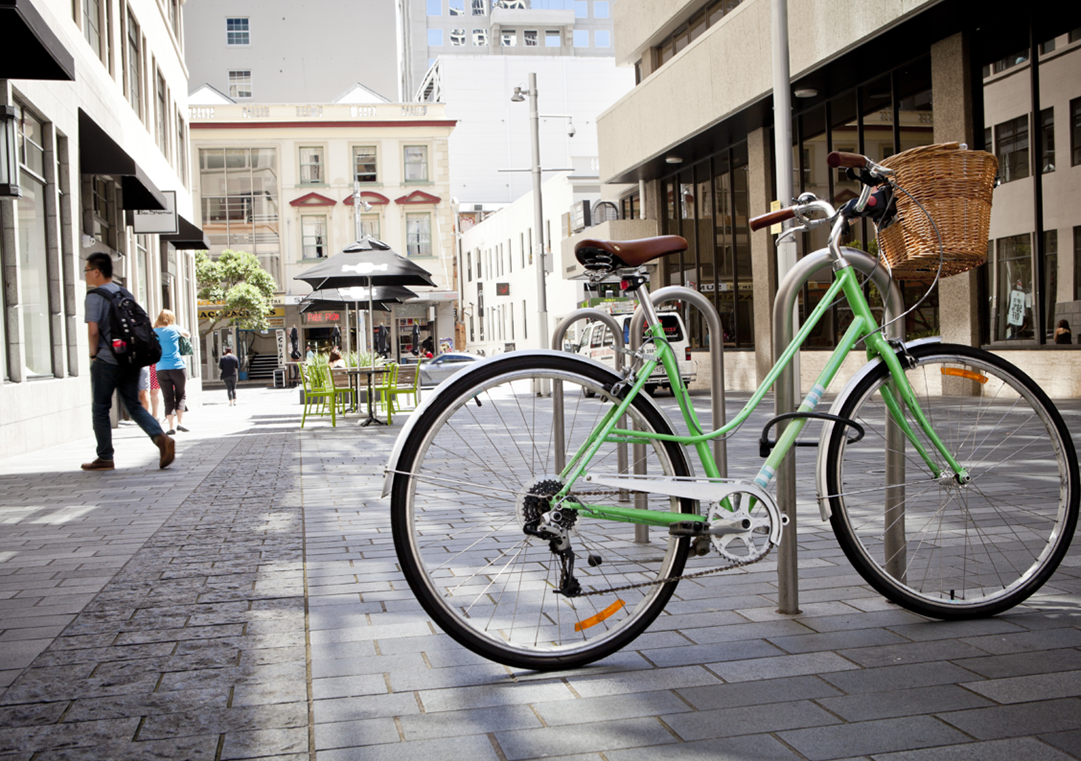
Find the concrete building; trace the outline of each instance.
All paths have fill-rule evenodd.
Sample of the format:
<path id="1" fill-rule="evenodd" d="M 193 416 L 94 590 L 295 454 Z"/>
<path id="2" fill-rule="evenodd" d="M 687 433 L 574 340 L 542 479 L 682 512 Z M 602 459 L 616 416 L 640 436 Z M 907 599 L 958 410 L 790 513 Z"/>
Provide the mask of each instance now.
<path id="1" fill-rule="evenodd" d="M 357 346 L 356 323 L 347 323 L 345 310 L 299 315 L 297 304 L 312 288 L 294 278 L 310 266 L 338 252 L 356 238 L 353 200 L 354 180 L 361 181 L 362 199 L 372 207 L 362 213 L 363 232 L 381 239 L 431 272 L 439 287 L 421 290 L 420 300 L 398 306 L 390 317 L 377 316 L 376 324 L 385 323 L 396 337 L 394 355 L 410 354 L 413 324 L 420 326 L 422 340 L 430 336 L 453 341 L 454 225 L 450 202 L 448 140 L 455 123 L 446 117 L 443 104 L 377 103 L 280 104 L 256 106 L 236 104 L 191 106 L 194 203 L 198 220 L 207 232 L 212 257 L 227 248 L 252 252 L 280 286 L 271 328 L 297 328 L 301 341 L 328 347 L 335 327 L 350 335 L 350 346 Z M 208 358 L 224 340 L 243 350 L 244 359 L 254 354 L 277 357 L 274 332 L 246 332 L 239 336 L 226 336 L 231 330 L 206 337 Z M 215 305 L 203 305 L 208 318 Z M 366 333 L 360 332 L 360 345 L 366 345 Z"/>
<path id="2" fill-rule="evenodd" d="M 536 253 L 534 229 L 535 217 L 534 195 L 530 192 L 501 210 L 489 213 L 459 208 L 459 223 L 462 228 L 458 271 L 463 347 L 470 352 L 482 352 L 487 356 L 514 350 L 542 348 L 538 326 L 538 290 L 537 269 L 542 260 Z M 555 325 L 589 296 L 585 281 L 564 279 L 558 270 L 559 241 L 569 234 L 570 211 L 577 204 L 593 204 L 601 199 L 598 177 L 560 173 L 542 184 L 542 206 L 545 223 L 544 232 L 547 250 L 558 254 L 546 256 L 546 295 L 548 319 L 547 336 L 551 336 Z"/>
<path id="3" fill-rule="evenodd" d="M 613 58 L 541 56 L 532 57 L 459 55 L 440 57 L 429 72 L 429 81 L 438 85 L 428 90 L 422 102 L 445 102 L 447 116 L 458 123 L 449 143 L 451 166 L 451 194 L 463 203 L 506 204 L 532 191 L 529 103 L 510 101 L 516 85 L 526 88 L 530 72 L 537 75 L 541 119 L 539 135 L 542 164 L 545 169 L 573 169 L 576 175 L 597 175 L 597 115 L 634 87 L 633 72 L 615 67 Z"/>
<path id="4" fill-rule="evenodd" d="M 433 83 L 426 76 L 436 59 L 462 55 L 487 57 L 494 56 L 530 57 L 543 56 L 578 57 L 613 57 L 612 10 L 617 0 L 398 0 L 402 52 L 401 85 L 403 99 L 418 99 Z"/>
<path id="5" fill-rule="evenodd" d="M 192 2 L 185 5 L 186 55 L 192 86 L 207 83 L 241 103 L 330 103 L 359 80 L 388 100 L 398 100 L 398 46 L 394 5 L 384 0 L 362 0 L 346 3 L 332 3 L 325 0 L 260 0 L 256 2 L 229 0 L 225 2 Z"/>
<path id="6" fill-rule="evenodd" d="M 853 191 L 850 182 L 824 165 L 829 149 L 853 149 L 878 159 L 917 145 L 957 140 L 998 154 L 1003 182 L 995 193 L 988 264 L 945 281 L 905 323 L 909 335 L 941 333 L 945 340 L 989 347 L 1029 371 L 1052 395 L 1081 395 L 1081 354 L 1052 342 L 1053 324 L 1063 316 L 1078 316 L 1081 257 L 1077 255 L 1081 214 L 1072 202 L 1081 176 L 1081 47 L 1081 8 L 1037 2 L 1021 8 L 1003 3 L 972 5 L 952 0 L 868 4 L 848 1 L 790 0 L 788 5 L 796 192 L 810 190 L 837 201 Z M 624 208 L 645 211 L 639 234 L 677 233 L 687 238 L 691 249 L 655 268 L 655 285 L 688 284 L 713 297 L 725 324 L 726 371 L 729 388 L 751 388 L 771 364 L 770 321 L 777 276 L 773 236 L 748 231 L 747 218 L 766 212 L 774 198 L 770 0 L 679 0 L 664 3 L 624 0 L 614 8 L 617 63 L 637 70 L 639 85 L 599 117 L 600 177 L 606 183 L 643 183 L 644 195 L 635 186 L 622 198 Z M 816 332 L 802 367 L 805 380 L 817 371 L 821 359 L 848 319 L 837 306 Z M 1024 295 L 1024 315 L 1018 325 L 1004 317 L 1013 289 Z M 800 254 L 823 246 L 823 232 L 799 240 Z M 804 293 L 804 307 L 815 304 L 824 284 L 811 283 Z M 905 283 L 906 303 L 914 304 L 925 289 Z M 564 264 L 573 271 L 572 240 L 563 244 Z M 590 237 L 617 237 L 613 227 L 588 231 Z M 689 326 L 696 346 L 705 343 L 700 325 Z M 861 230 L 854 237 L 866 245 L 874 232 Z"/>
<path id="7" fill-rule="evenodd" d="M 33 450 L 91 434 L 89 349 L 84 317 L 84 261 L 91 252 L 108 252 L 115 261 L 115 280 L 131 290 L 152 316 L 164 307 L 174 310 L 182 326 L 195 322 L 193 247 L 203 247 L 203 233 L 194 227 L 188 170 L 187 75 L 185 60 L 181 2 L 96 0 L 73 3 L 62 0 L 16 0 L 0 5 L 0 27 L 11 47 L 0 66 L 0 110 L 4 149 L 0 149 L 0 274 L 3 280 L 0 332 L 4 345 L 0 355 L 0 457 Z M 188 402 L 196 407 L 202 390 L 198 363 L 189 368 Z"/>

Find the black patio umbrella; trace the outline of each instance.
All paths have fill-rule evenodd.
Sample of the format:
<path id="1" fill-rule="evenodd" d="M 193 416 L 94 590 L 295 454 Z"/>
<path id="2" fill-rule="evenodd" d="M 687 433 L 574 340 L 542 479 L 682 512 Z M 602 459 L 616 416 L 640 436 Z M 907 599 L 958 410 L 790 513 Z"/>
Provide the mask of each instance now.
<path id="1" fill-rule="evenodd" d="M 366 236 L 344 248 L 342 252 L 311 268 L 295 278 L 311 285 L 314 290 L 360 286 L 404 286 L 417 285 L 434 287 L 436 284 L 428 271 L 392 250 L 388 244 L 370 236 Z M 374 294 L 369 293 L 369 312 L 374 310 Z M 370 348 L 372 339 L 368 330 Z"/>
<path id="2" fill-rule="evenodd" d="M 371 288 L 357 286 L 346 288 L 326 288 L 309 293 L 299 304 L 300 312 L 324 311 L 330 309 L 339 309 L 345 304 L 363 304 L 372 303 L 377 311 L 389 311 L 388 303 L 402 303 L 419 295 L 406 287 L 377 285 Z"/>

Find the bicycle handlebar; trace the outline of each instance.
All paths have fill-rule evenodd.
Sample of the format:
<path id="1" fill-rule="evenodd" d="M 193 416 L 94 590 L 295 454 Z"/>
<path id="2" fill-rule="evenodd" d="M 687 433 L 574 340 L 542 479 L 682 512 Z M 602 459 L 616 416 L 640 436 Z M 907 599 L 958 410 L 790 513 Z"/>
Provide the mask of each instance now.
<path id="1" fill-rule="evenodd" d="M 796 207 L 788 207 L 774 211 L 752 218 L 749 222 L 750 230 L 756 231 L 787 220 L 792 219 L 795 215 Z"/>
<path id="2" fill-rule="evenodd" d="M 847 167 L 856 169 L 869 168 L 874 163 L 861 154 L 838 151 L 833 151 L 828 154 L 827 159 L 827 165 L 831 168 Z"/>

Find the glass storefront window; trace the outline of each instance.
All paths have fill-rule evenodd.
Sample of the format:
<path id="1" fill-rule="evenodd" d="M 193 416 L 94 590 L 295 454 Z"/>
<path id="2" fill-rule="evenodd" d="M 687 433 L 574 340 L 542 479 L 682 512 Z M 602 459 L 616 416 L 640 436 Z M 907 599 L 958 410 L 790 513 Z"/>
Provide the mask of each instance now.
<path id="1" fill-rule="evenodd" d="M 24 349 L 25 377 L 48 376 L 53 374 L 51 351 L 51 325 L 49 315 L 49 294 L 47 264 L 47 237 L 45 201 L 46 185 L 43 179 L 44 156 L 42 123 L 17 104 L 16 122 L 18 126 L 18 151 L 20 162 L 20 187 L 22 195 L 17 201 L 17 224 L 19 312 Z"/>
<path id="2" fill-rule="evenodd" d="M 996 242 L 997 293 L 995 319 L 996 326 L 993 340 L 1006 340 L 1029 339 L 1034 338 L 1033 290 L 1031 251 L 1031 237 L 1028 233 L 1000 239 Z"/>

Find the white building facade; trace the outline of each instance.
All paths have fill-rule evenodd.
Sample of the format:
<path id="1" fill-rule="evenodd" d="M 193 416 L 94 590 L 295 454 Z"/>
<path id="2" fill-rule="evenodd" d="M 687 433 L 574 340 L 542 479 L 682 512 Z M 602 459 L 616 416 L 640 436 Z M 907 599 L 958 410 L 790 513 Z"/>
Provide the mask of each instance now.
<path id="1" fill-rule="evenodd" d="M 130 289 L 153 317 L 161 308 L 172 308 L 183 326 L 195 321 L 193 246 L 203 246 L 202 233 L 194 228 L 188 171 L 187 74 L 183 59 L 182 9 L 179 0 L 104 0 L 77 4 L 58 0 L 19 0 L 0 9 L 0 26 L 12 47 L 0 69 L 0 104 L 18 145 L 18 181 L 0 189 L 0 257 L 3 281 L 0 332 L 4 345 L 0 355 L 0 457 L 38 449 L 91 434 L 89 350 L 84 314 L 84 263 L 89 253 L 106 252 L 114 258 L 115 280 Z M 179 213 L 168 234 L 137 233 L 132 226 L 132 213 L 163 210 L 168 207 Z M 202 386 L 197 362 L 189 370 L 188 401 L 198 406 Z"/>
<path id="2" fill-rule="evenodd" d="M 192 107 L 192 153 L 195 203 L 198 217 L 210 240 L 212 257 L 228 248 L 253 252 L 279 285 L 271 328 L 297 328 L 301 341 L 323 349 L 331 344 L 334 328 L 349 336 L 349 346 L 357 347 L 357 325 L 347 321 L 346 310 L 300 314 L 296 305 L 312 288 L 294 277 L 357 240 L 353 203 L 354 181 L 360 180 L 363 200 L 372 207 L 361 214 L 363 233 L 380 239 L 433 274 L 436 289 L 417 288 L 421 299 L 397 306 L 391 315 L 376 314 L 376 324 L 385 324 L 395 337 L 394 357 L 411 354 L 413 325 L 419 326 L 422 340 L 430 336 L 448 347 L 453 343 L 455 280 L 453 268 L 454 230 L 449 193 L 448 139 L 454 127 L 441 104 L 370 103 L 366 104 L 279 104 L 262 106 L 224 105 Z M 249 332 L 239 339 L 247 354 L 276 354 L 274 334 Z M 359 333 L 360 346 L 367 346 L 366 332 Z M 208 356 L 213 355 L 213 337 L 208 339 Z M 209 318 L 215 305 L 202 305 Z"/>

